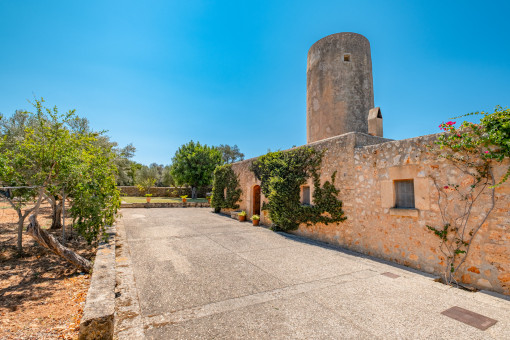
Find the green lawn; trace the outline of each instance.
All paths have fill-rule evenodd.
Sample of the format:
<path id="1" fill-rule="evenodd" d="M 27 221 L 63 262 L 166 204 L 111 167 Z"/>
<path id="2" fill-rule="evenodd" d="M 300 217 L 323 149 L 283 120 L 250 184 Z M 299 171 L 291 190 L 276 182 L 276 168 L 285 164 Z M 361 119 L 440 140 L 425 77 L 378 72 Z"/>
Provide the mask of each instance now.
<path id="1" fill-rule="evenodd" d="M 182 202 L 182 198 L 180 198 L 158 197 L 152 197 L 151 199 L 151 203 L 178 203 Z M 147 198 L 143 197 L 131 197 L 127 196 L 125 197 L 121 197 L 122 202 L 129 203 L 145 203 Z M 207 202 L 207 198 L 202 198 L 194 199 L 188 198 L 186 199 L 188 203 L 196 202 L 203 203 Z"/>

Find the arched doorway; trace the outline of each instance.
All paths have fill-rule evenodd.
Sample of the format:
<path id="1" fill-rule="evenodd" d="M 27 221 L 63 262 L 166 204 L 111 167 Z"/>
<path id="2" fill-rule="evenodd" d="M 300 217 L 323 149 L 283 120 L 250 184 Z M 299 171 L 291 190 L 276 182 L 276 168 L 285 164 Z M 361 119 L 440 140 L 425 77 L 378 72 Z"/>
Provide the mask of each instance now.
<path id="1" fill-rule="evenodd" d="M 260 187 L 259 185 L 255 185 L 252 190 L 253 194 L 252 201 L 252 214 L 255 214 L 260 215 L 260 204 L 261 198 Z"/>

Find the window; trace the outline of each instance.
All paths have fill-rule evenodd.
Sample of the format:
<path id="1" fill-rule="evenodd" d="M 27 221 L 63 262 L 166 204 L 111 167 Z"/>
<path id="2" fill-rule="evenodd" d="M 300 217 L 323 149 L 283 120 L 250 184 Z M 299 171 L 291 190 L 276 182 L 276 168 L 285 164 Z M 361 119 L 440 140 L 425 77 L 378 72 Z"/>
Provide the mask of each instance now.
<path id="1" fill-rule="evenodd" d="M 308 186 L 303 186 L 302 189 L 302 201 L 301 203 L 306 205 L 310 205 L 310 187 Z"/>
<path id="2" fill-rule="evenodd" d="M 344 54 L 344 61 L 346 62 L 350 62 L 351 57 L 350 54 Z"/>
<path id="3" fill-rule="evenodd" d="M 413 209 L 415 208 L 414 191 L 414 183 L 412 179 L 410 180 L 394 180 L 395 194 L 395 208 L 402 208 Z"/>

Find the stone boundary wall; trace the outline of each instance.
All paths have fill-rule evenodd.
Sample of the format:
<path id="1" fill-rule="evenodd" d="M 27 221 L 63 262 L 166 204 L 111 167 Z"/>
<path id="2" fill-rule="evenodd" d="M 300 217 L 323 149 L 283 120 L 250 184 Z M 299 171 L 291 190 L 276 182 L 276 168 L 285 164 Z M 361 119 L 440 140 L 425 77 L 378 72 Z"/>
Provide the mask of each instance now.
<path id="1" fill-rule="evenodd" d="M 107 229 L 108 239 L 106 242 L 101 242 L 98 248 L 94 262 L 91 283 L 88 291 L 82 319 L 80 324 L 79 337 L 80 340 L 96 339 L 113 339 L 114 329 L 115 297 L 116 274 L 115 267 L 115 227 L 111 227 Z"/>
<path id="2" fill-rule="evenodd" d="M 121 204 L 121 208 L 188 208 L 206 208 L 210 207 L 210 204 L 206 202 L 191 202 L 183 203 L 179 202 L 177 203 L 127 203 Z"/>
<path id="3" fill-rule="evenodd" d="M 184 195 L 188 195 L 188 197 L 191 197 L 191 187 L 154 187 L 150 189 L 150 193 L 155 197 L 179 197 Z M 136 186 L 117 186 L 120 191 L 122 196 L 128 196 L 141 197 L 146 196 L 140 192 Z M 197 197 L 202 198 L 206 197 L 206 194 L 212 191 L 212 187 L 197 188 Z"/>
<path id="4" fill-rule="evenodd" d="M 359 133 L 349 133 L 309 144 L 313 148 L 325 151 L 321 171 L 321 183 L 329 179 L 336 170 L 336 187 L 340 189 L 339 197 L 343 202 L 347 220 L 342 223 L 325 225 L 317 224 L 311 226 L 301 225 L 295 234 L 337 245 L 362 253 L 398 263 L 440 276 L 444 270 L 444 258 L 439 249 L 440 240 L 425 225 L 443 226 L 440 209 L 437 203 L 438 193 L 432 177 L 442 182 L 469 186 L 468 180 L 447 160 L 438 158 L 426 148 L 436 140 L 437 134 L 396 141 L 392 141 Z M 475 287 L 510 295 L 510 181 L 495 190 L 495 207 L 473 241 L 468 258 L 458 273 L 457 279 L 461 282 Z M 245 210 L 249 217 L 253 214 L 252 209 L 253 186 L 260 185 L 249 168 L 255 158 L 233 164 L 234 170 L 239 177 L 242 194 L 239 210 Z M 415 196 L 415 209 L 394 209 L 394 180 L 413 179 Z M 471 213 L 473 223 L 482 218 L 490 202 L 490 195 L 482 195 Z M 496 179 L 501 178 L 509 162 L 494 167 Z M 454 214 L 459 208 L 459 202 L 451 202 L 447 212 Z M 267 212 L 261 211 L 261 223 L 271 225 Z M 310 178 L 309 184 L 313 198 L 313 184 Z M 262 194 L 261 201 L 267 201 Z"/>

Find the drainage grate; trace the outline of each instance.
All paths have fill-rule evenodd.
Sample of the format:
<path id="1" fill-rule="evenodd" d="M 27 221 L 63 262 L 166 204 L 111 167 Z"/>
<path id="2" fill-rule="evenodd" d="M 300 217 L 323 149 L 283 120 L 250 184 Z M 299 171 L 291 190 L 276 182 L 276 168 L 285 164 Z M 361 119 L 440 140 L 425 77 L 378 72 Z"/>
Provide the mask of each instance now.
<path id="1" fill-rule="evenodd" d="M 486 330 L 498 321 L 476 313 L 456 306 L 442 312 L 441 314 L 482 330 Z"/>
<path id="2" fill-rule="evenodd" d="M 390 272 L 387 272 L 380 274 L 394 279 L 400 277 L 399 275 L 394 274 Z"/>

